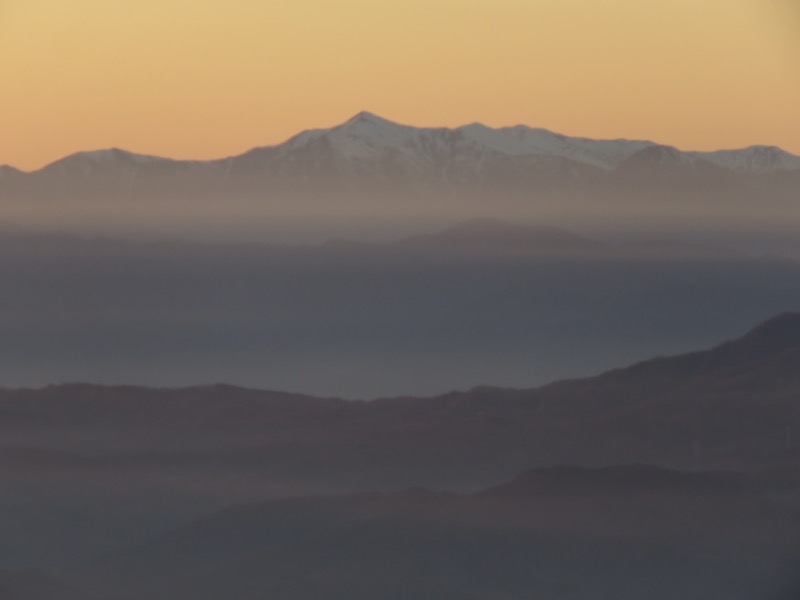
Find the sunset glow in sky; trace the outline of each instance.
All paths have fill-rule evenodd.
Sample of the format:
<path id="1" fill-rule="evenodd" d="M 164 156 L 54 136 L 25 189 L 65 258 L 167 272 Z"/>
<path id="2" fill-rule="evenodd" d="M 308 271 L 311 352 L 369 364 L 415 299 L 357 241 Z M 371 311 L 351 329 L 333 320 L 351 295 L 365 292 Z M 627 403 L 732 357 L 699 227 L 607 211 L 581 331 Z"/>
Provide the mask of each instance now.
<path id="1" fill-rule="evenodd" d="M 31 170 L 75 151 L 116 146 L 138 152 L 181 158 L 214 158 L 242 152 L 254 146 L 278 143 L 303 129 L 332 126 L 365 109 L 398 122 L 422 126 L 455 126 L 476 121 L 496 126 L 524 123 L 576 136 L 644 138 L 696 151 L 771 143 L 800 155 L 800 2 L 793 0 L 200 0 L 0 0 L 0 162 Z"/>

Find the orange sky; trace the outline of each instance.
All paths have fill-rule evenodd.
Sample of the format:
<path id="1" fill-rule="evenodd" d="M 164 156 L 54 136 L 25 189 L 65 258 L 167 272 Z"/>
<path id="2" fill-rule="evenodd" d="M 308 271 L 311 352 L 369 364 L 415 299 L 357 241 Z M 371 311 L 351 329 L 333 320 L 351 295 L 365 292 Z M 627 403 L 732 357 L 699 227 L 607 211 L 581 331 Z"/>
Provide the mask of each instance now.
<path id="1" fill-rule="evenodd" d="M 0 0 L 0 162 L 31 170 L 73 151 L 117 146 L 134 151 L 181 158 L 213 158 L 239 153 L 253 146 L 277 143 L 303 129 L 334 125 L 365 109 L 406 124 L 454 126 L 478 120 L 494 126 L 524 123 L 578 136 L 646 138 L 688 149 L 711 149 L 773 143 L 800 155 L 800 2 L 796 0 L 175 0 Z"/>

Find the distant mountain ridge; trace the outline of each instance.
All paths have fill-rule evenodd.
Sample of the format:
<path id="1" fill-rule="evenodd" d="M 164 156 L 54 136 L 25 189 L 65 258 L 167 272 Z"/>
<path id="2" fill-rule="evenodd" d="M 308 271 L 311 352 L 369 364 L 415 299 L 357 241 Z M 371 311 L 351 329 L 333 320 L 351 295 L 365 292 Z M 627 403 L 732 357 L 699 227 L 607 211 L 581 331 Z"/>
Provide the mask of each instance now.
<path id="1" fill-rule="evenodd" d="M 522 125 L 494 128 L 478 123 L 452 128 L 425 128 L 402 125 L 365 111 L 332 128 L 306 130 L 279 144 L 254 148 L 241 154 L 222 159 L 203 160 L 180 160 L 130 152 L 117 148 L 73 153 L 28 174 L 63 171 L 72 167 L 81 168 L 90 165 L 129 163 L 149 164 L 164 163 L 217 166 L 232 163 L 249 161 L 279 153 L 285 155 L 317 145 L 325 145 L 343 157 L 365 159 L 384 152 L 398 153 L 410 162 L 427 154 L 431 157 L 439 151 L 447 150 L 458 154 L 482 156 L 494 152 L 508 156 L 533 156 L 559 158 L 609 170 L 616 168 L 635 155 L 649 149 L 658 149 L 660 156 L 682 157 L 684 161 L 701 160 L 732 170 L 760 173 L 800 169 L 800 158 L 775 146 L 756 145 L 744 148 L 713 151 L 683 151 L 651 141 L 622 139 L 606 140 L 567 136 L 544 129 Z M 0 169 L 11 169 L 22 172 L 5 164 Z"/>
<path id="2" fill-rule="evenodd" d="M 398 124 L 364 111 L 335 127 L 304 131 L 280 144 L 255 148 L 237 156 L 206 161 L 171 159 L 132 153 L 116 148 L 71 154 L 29 174 L 9 167 L 0 167 L 0 195 L 7 197 L 92 197 L 97 196 L 170 197 L 177 195 L 202 196 L 270 197 L 291 192 L 347 192 L 401 189 L 434 191 L 506 188 L 519 191 L 563 189 L 590 189 L 598 184 L 615 189 L 626 180 L 658 187 L 675 179 L 683 181 L 690 170 L 695 173 L 687 183 L 696 186 L 699 172 L 701 187 L 729 189 L 768 182 L 793 185 L 800 170 L 800 158 L 776 147 L 760 146 L 711 152 L 687 152 L 645 140 L 599 140 L 561 135 L 544 129 L 522 126 L 493 128 L 477 123 L 454 128 L 421 128 Z"/>
<path id="3" fill-rule="evenodd" d="M 800 423 L 800 404 L 796 400 L 800 385 L 800 313 L 786 313 L 766 322 L 737 339 L 700 352 L 653 359 L 588 378 L 562 381 L 531 389 L 481 387 L 429 398 L 402 397 L 359 402 L 222 386 L 175 389 L 81 385 L 53 386 L 36 390 L 0 390 L 0 410 L 30 424 L 69 421 L 72 428 L 85 428 L 85 440 L 96 438 L 110 449 L 100 458 L 102 465 L 131 451 L 120 446 L 111 432 L 148 430 L 148 450 L 135 450 L 133 461 L 149 464 L 163 443 L 164 459 L 186 452 L 190 460 L 203 460 L 209 440 L 234 438 L 243 455 L 227 455 L 224 461 L 274 462 L 270 449 L 288 444 L 308 460 L 306 467 L 315 472 L 330 462 L 330 456 L 310 449 L 330 446 L 343 463 L 330 465 L 348 472 L 351 451 L 362 457 L 364 447 L 379 452 L 401 452 L 393 458 L 426 473 L 435 461 L 431 457 L 445 440 L 451 440 L 448 453 L 440 456 L 441 466 L 470 473 L 481 462 L 503 456 L 523 468 L 543 464 L 609 465 L 639 462 L 663 466 L 746 469 L 800 462 L 800 439 L 784 428 Z M 71 452 L 69 444 L 58 450 Z M 24 449 L 17 459 L 29 456 Z"/>

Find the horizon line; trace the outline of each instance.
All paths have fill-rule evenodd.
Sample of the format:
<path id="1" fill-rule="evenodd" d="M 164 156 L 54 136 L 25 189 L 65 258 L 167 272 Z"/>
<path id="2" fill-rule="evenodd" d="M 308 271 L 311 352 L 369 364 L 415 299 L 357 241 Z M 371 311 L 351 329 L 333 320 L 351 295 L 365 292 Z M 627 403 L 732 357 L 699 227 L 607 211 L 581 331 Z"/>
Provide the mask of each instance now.
<path id="1" fill-rule="evenodd" d="M 69 153 L 30 170 L 22 169 L 9 163 L 0 164 L 0 169 L 9 169 L 25 175 L 34 174 L 68 158 L 87 154 L 119 152 L 138 157 L 176 162 L 193 162 L 208 163 L 234 159 L 257 150 L 279 147 L 306 133 L 331 131 L 363 119 L 371 119 L 394 126 L 422 130 L 440 130 L 454 131 L 475 126 L 481 126 L 493 131 L 498 131 L 519 128 L 546 132 L 553 135 L 573 140 L 604 142 L 619 142 L 644 143 L 677 150 L 682 153 L 703 154 L 712 154 L 720 152 L 734 152 L 757 148 L 761 148 L 777 150 L 799 159 L 800 154 L 795 154 L 777 145 L 756 143 L 736 148 L 718 148 L 714 150 L 699 150 L 683 149 L 670 144 L 664 144 L 648 139 L 639 139 L 623 137 L 607 138 L 592 138 L 584 136 L 564 134 L 547 128 L 534 126 L 522 123 L 493 127 L 478 121 L 474 121 L 453 127 L 443 126 L 424 126 L 410 125 L 389 119 L 367 110 L 361 110 L 343 122 L 327 127 L 313 127 L 304 129 L 277 143 L 252 146 L 236 154 L 205 159 L 189 158 L 177 158 L 144 152 L 133 151 L 117 146 L 79 150 Z"/>

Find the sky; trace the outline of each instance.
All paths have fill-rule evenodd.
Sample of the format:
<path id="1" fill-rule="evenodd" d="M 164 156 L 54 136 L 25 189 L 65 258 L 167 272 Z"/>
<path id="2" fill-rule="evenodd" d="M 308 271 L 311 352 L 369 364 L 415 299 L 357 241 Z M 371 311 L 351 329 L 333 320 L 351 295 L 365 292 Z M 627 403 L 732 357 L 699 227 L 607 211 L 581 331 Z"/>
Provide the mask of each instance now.
<path id="1" fill-rule="evenodd" d="M 800 154 L 800 0 L 164 0 L 0 0 L 0 162 L 30 171 L 75 151 L 113 147 L 175 158 L 209 159 L 238 154 L 252 147 L 280 143 L 301 130 L 336 125 L 364 109 L 394 121 L 419 126 L 456 126 L 477 121 L 493 126 L 524 124 L 587 137 L 649 139 L 684 149 L 709 150 L 767 143 Z"/>

